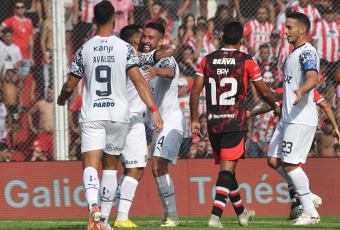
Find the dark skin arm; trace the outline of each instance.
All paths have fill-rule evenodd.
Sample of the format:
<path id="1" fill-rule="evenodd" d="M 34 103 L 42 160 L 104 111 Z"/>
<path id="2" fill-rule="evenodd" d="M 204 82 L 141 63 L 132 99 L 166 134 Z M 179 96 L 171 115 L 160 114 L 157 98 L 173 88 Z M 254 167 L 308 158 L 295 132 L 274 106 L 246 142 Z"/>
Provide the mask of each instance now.
<path id="1" fill-rule="evenodd" d="M 74 90 L 78 84 L 81 79 L 75 77 L 71 75 L 70 75 L 69 79 L 65 82 L 62 88 L 60 95 L 59 95 L 57 100 L 57 104 L 61 106 L 64 106 L 66 102 L 73 93 Z"/>
<path id="2" fill-rule="evenodd" d="M 253 84 L 257 90 L 260 94 L 262 98 L 266 101 L 275 113 L 277 115 L 279 115 L 281 111 L 279 106 L 277 106 L 275 97 L 273 95 L 268 87 L 264 84 L 263 80 L 260 80 L 256 81 L 252 81 Z"/>
<path id="3" fill-rule="evenodd" d="M 202 76 L 196 75 L 190 97 L 190 109 L 191 119 L 192 123 L 191 128 L 192 133 L 198 136 L 201 134 L 200 125 L 198 121 L 198 109 L 199 97 L 202 90 L 204 86 L 204 79 Z"/>

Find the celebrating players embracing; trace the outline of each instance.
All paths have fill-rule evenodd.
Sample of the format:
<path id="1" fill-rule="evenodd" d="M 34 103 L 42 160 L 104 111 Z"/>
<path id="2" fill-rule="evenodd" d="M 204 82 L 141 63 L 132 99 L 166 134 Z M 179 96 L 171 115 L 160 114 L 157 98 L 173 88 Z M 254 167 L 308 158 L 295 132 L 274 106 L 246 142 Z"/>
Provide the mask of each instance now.
<path id="1" fill-rule="evenodd" d="M 128 131 L 129 115 L 129 104 L 126 84 L 128 75 L 135 86 L 140 96 L 147 106 L 153 110 L 152 116 L 154 121 L 154 132 L 160 132 L 163 127 L 163 122 L 153 99 L 148 85 L 141 74 L 139 68 L 139 61 L 137 53 L 131 45 L 114 36 L 113 32 L 115 19 L 114 14 L 114 8 L 110 2 L 106 1 L 102 1 L 95 6 L 94 13 L 98 29 L 97 35 L 84 44 L 78 51 L 73 61 L 68 81 L 64 84 L 61 92 L 58 98 L 58 105 L 65 105 L 66 100 L 72 95 L 74 89 L 84 75 L 85 79 L 80 120 L 81 133 L 81 147 L 83 162 L 83 182 L 85 197 L 89 205 L 90 212 L 88 229 L 111 229 L 111 227 L 100 226 L 101 214 L 97 206 L 99 186 L 98 169 L 100 160 L 102 157 L 102 163 L 103 175 L 109 176 L 110 180 L 103 189 L 107 192 L 117 190 L 117 180 L 116 176 L 119 159 L 120 154 L 124 147 Z M 114 197 L 107 197 L 108 201 Z"/>
<path id="2" fill-rule="evenodd" d="M 209 137 L 214 153 L 215 163 L 220 165 L 220 170 L 216 185 L 216 194 L 211 216 L 208 222 L 208 227 L 223 227 L 220 221 L 228 196 L 231 201 L 238 217 L 238 221 L 241 226 L 248 226 L 248 220 L 254 217 L 255 212 L 247 209 L 243 207 L 235 174 L 238 159 L 244 158 L 247 128 L 246 111 L 248 80 L 251 80 L 253 84 L 267 103 L 271 106 L 276 113 L 280 113 L 280 109 L 275 103 L 275 99 L 270 91 L 263 82 L 259 67 L 252 56 L 246 54 L 239 51 L 241 43 L 243 43 L 243 26 L 238 22 L 229 22 L 224 27 L 224 34 L 222 38 L 225 44 L 223 48 L 204 57 L 197 72 L 190 99 L 190 105 L 192 124 L 192 132 L 196 135 L 200 135 L 200 125 L 198 121 L 198 105 L 200 93 L 205 86 L 207 98 L 206 98 L 208 121 L 208 127 Z"/>

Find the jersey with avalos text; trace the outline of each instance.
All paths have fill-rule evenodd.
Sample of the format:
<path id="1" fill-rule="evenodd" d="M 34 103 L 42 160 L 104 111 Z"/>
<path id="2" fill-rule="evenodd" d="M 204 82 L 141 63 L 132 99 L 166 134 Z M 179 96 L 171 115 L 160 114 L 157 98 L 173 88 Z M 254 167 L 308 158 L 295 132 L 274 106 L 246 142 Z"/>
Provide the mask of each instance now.
<path id="1" fill-rule="evenodd" d="M 160 114 L 164 122 L 164 128 L 171 127 L 177 127 L 178 129 L 182 129 L 182 114 L 179 106 L 178 99 L 178 90 L 179 72 L 179 68 L 177 63 L 173 57 L 166 57 L 168 58 L 163 58 L 158 62 L 156 63 L 155 68 L 163 68 L 169 66 L 173 68 L 176 76 L 172 79 L 168 79 L 163 77 L 158 77 L 158 76 L 148 82 L 151 89 L 155 102 L 159 109 Z"/>
<path id="2" fill-rule="evenodd" d="M 227 49 L 223 48 L 208 55 L 203 59 L 197 71 L 197 75 L 204 77 L 204 84 L 206 92 L 206 98 L 208 122 L 208 132 L 213 133 L 217 133 L 239 131 L 247 131 L 246 109 L 248 80 L 254 81 L 261 80 L 262 78 L 260 70 L 256 62 L 252 56 L 241 52 L 235 49 Z"/>
<path id="3" fill-rule="evenodd" d="M 296 99 L 296 95 L 293 91 L 303 86 L 307 79 L 305 75 L 307 71 L 315 71 L 319 72 L 319 67 L 320 65 L 319 58 L 315 49 L 310 43 L 305 43 L 299 47 L 294 50 L 288 57 L 285 63 L 284 70 L 283 96 L 282 117 L 282 121 L 289 123 L 293 123 L 306 125 L 311 126 L 317 126 L 317 122 L 318 118 L 317 113 L 316 103 L 314 99 L 314 89 L 303 95 L 301 100 L 297 105 L 293 105 Z"/>
<path id="4" fill-rule="evenodd" d="M 103 37 L 95 36 L 83 45 L 77 52 L 72 64 L 70 72 L 74 77 L 81 78 L 84 74 L 84 79 L 83 102 L 79 121 L 82 122 L 104 120 L 115 121 L 125 123 L 129 123 L 129 104 L 127 90 L 127 71 L 134 67 L 139 67 L 139 61 L 137 53 L 131 45 L 114 36 L 108 37 Z"/>
<path id="5" fill-rule="evenodd" d="M 130 78 L 128 80 L 127 86 L 129 103 L 130 103 L 129 107 L 130 117 L 133 116 L 137 116 L 141 118 L 145 116 L 146 114 L 147 107 L 140 97 L 137 90 L 134 85 Z M 147 65 L 153 66 L 155 63 L 155 55 L 157 50 L 155 50 L 149 53 L 143 53 L 138 55 L 139 57 L 140 62 L 139 64 L 139 68 L 144 78 L 145 72 L 148 69 L 144 66 Z"/>

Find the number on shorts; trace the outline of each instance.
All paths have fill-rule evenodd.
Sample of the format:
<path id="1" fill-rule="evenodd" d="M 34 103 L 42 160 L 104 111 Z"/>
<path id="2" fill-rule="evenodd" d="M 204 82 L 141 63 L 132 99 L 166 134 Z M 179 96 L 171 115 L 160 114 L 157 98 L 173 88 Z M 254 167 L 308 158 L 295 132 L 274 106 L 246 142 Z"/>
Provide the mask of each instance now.
<path id="1" fill-rule="evenodd" d="M 287 155 L 291 153 L 293 144 L 294 143 L 290 142 L 283 141 L 282 146 L 282 152 L 287 158 Z"/>
<path id="2" fill-rule="evenodd" d="M 157 148 L 159 151 L 162 147 L 164 142 L 165 136 L 163 136 L 158 140 L 157 144 L 161 146 L 157 146 Z"/>
<path id="3" fill-rule="evenodd" d="M 111 69 L 109 66 L 105 66 L 101 65 L 103 66 L 97 66 L 95 69 L 95 73 L 96 81 L 100 83 L 106 83 L 107 85 L 107 91 L 104 91 L 96 90 L 96 95 L 99 96 L 107 96 L 111 95 Z M 105 72 L 102 74 L 106 77 L 102 77 L 101 75 L 101 72 Z"/>

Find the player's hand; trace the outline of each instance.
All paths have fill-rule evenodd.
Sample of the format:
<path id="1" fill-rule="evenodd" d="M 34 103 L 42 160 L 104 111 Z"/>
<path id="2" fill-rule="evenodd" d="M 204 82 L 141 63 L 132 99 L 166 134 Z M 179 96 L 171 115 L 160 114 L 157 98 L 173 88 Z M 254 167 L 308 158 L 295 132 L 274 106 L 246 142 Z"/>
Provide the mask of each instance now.
<path id="1" fill-rule="evenodd" d="M 148 68 L 145 72 L 145 77 L 144 75 L 145 80 L 149 81 L 153 79 L 157 76 L 156 73 L 155 69 L 151 66 L 150 65 L 146 65 L 144 66 Z"/>
<path id="2" fill-rule="evenodd" d="M 153 131 L 157 133 L 160 133 L 163 129 L 163 121 L 160 115 L 159 111 L 154 111 L 156 112 L 152 112 L 153 121 L 154 121 Z"/>
<path id="3" fill-rule="evenodd" d="M 278 106 L 277 106 L 272 110 L 274 111 L 274 115 L 276 116 L 280 116 L 281 112 L 281 108 Z"/>
<path id="4" fill-rule="evenodd" d="M 201 130 L 200 123 L 197 121 L 193 122 L 192 121 L 191 128 L 192 133 L 198 136 L 199 136 L 201 135 L 200 128 Z"/>
<path id="5" fill-rule="evenodd" d="M 282 99 L 283 94 L 279 94 L 277 91 L 270 87 L 270 90 L 274 97 L 275 97 L 276 101 L 281 101 Z"/>
<path id="6" fill-rule="evenodd" d="M 256 143 L 258 140 L 255 135 L 251 134 L 249 134 L 248 137 L 252 142 Z"/>
<path id="7" fill-rule="evenodd" d="M 247 110 L 246 113 L 247 120 L 248 119 L 252 117 L 251 115 L 251 112 Z"/>
<path id="8" fill-rule="evenodd" d="M 295 95 L 296 93 L 296 99 L 294 103 L 292 104 L 295 105 L 297 104 L 301 101 L 303 93 L 301 89 L 296 89 L 297 90 L 294 90 Z"/>
<path id="9" fill-rule="evenodd" d="M 60 95 L 59 95 L 57 100 L 57 104 L 61 106 L 64 106 L 65 105 L 67 100 L 66 99 L 62 99 Z"/>
<path id="10" fill-rule="evenodd" d="M 338 129 L 333 129 L 333 135 L 336 139 L 338 143 L 339 145 L 340 143 L 340 133 Z"/>

